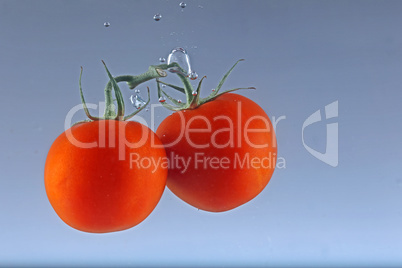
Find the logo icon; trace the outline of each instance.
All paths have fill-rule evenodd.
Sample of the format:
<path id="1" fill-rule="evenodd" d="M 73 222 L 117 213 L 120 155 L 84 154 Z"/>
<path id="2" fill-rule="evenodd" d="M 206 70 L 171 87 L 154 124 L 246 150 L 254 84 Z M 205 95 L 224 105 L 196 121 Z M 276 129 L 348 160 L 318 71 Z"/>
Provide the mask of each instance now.
<path id="1" fill-rule="evenodd" d="M 305 128 L 313 124 L 321 121 L 322 119 L 320 110 L 319 109 L 307 118 L 303 124 L 302 129 L 302 139 L 303 145 L 308 152 L 316 158 L 325 163 L 333 167 L 338 167 L 338 123 L 328 123 L 326 126 L 327 137 L 326 138 L 326 149 L 324 154 L 315 150 L 307 145 L 304 140 L 304 132 Z M 333 118 L 338 117 L 338 100 L 325 106 L 325 119 L 327 120 Z"/>

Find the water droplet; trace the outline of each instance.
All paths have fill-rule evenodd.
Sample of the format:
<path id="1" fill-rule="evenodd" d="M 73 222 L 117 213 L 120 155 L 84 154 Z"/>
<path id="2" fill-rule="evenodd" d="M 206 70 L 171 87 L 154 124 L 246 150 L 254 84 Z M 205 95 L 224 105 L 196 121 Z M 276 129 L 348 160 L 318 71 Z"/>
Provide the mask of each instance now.
<path id="1" fill-rule="evenodd" d="M 192 72 L 191 72 L 190 76 L 189 76 L 191 80 L 196 80 L 198 78 L 198 74 L 194 71 Z"/>
<path id="2" fill-rule="evenodd" d="M 159 61 L 162 63 L 163 63 L 167 60 L 166 59 L 162 57 L 158 59 L 160 60 Z"/>
<path id="3" fill-rule="evenodd" d="M 182 2 L 179 4 L 181 8 L 185 8 L 186 7 L 186 3 Z"/>
<path id="4" fill-rule="evenodd" d="M 160 100 L 158 101 L 162 103 L 166 101 L 166 100 L 162 95 L 159 99 Z"/>
<path id="5" fill-rule="evenodd" d="M 156 14 L 155 14 L 153 18 L 155 21 L 159 21 L 162 17 L 162 15 L 158 13 Z"/>
<path id="6" fill-rule="evenodd" d="M 183 70 L 181 71 L 179 67 L 172 67 L 168 69 L 171 73 L 176 73 L 180 72 L 182 74 L 186 76 L 191 74 L 192 73 L 190 61 L 189 57 L 185 49 L 181 47 L 175 47 L 171 52 L 168 57 L 167 62 L 168 65 L 174 62 L 178 63 L 179 65 Z"/>
<path id="7" fill-rule="evenodd" d="M 197 94 L 196 90 L 195 92 L 194 90 L 192 93 L 193 96 L 196 96 Z"/>
<path id="8" fill-rule="evenodd" d="M 104 26 L 107 27 L 111 26 L 110 25 L 110 23 L 108 22 L 104 22 Z"/>
<path id="9" fill-rule="evenodd" d="M 177 101 L 178 103 L 182 103 L 182 102 L 179 98 Z"/>
<path id="10" fill-rule="evenodd" d="M 140 90 L 139 89 L 135 89 L 135 93 L 140 93 Z"/>
<path id="11" fill-rule="evenodd" d="M 146 103 L 146 101 L 142 99 L 140 95 L 138 93 L 134 95 L 132 95 L 130 96 L 130 100 L 133 106 L 137 109 L 139 109 L 143 107 Z"/>

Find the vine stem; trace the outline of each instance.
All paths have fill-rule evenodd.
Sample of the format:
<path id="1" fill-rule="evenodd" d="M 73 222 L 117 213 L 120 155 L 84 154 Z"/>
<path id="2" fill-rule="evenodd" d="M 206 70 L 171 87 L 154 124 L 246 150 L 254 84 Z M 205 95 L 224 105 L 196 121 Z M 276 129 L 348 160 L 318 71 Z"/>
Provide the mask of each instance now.
<path id="1" fill-rule="evenodd" d="M 149 67 L 148 71 L 142 74 L 136 76 L 128 75 L 124 75 L 115 77 L 111 77 L 111 76 L 105 65 L 105 67 L 109 75 L 110 80 L 107 84 L 105 88 L 105 101 L 106 105 L 104 117 L 107 118 L 112 118 L 116 116 L 115 110 L 112 93 L 112 90 L 114 87 L 118 107 L 117 108 L 117 118 L 124 118 L 124 101 L 121 95 L 121 92 L 116 83 L 123 82 L 127 82 L 130 89 L 134 89 L 137 86 L 147 81 L 157 78 L 162 77 L 166 77 L 167 73 L 157 66 L 153 65 Z"/>
<path id="2" fill-rule="evenodd" d="M 243 61 L 242 59 L 236 62 L 232 67 L 224 76 L 219 83 L 215 91 L 205 98 L 200 98 L 200 91 L 202 82 L 205 77 L 203 77 L 199 83 L 196 91 L 195 92 L 188 77 L 178 63 L 174 62 L 170 64 L 151 65 L 146 72 L 136 76 L 130 75 L 124 75 L 113 77 L 109 71 L 104 61 L 102 61 L 109 77 L 109 81 L 105 88 L 105 108 L 104 117 L 102 118 L 92 116 L 87 108 L 81 87 L 82 67 L 79 82 L 81 99 L 86 114 L 90 120 L 112 119 L 115 120 L 126 120 L 132 117 L 143 109 L 146 105 L 143 106 L 128 116 L 124 116 L 125 112 L 125 106 L 123 96 L 118 85 L 119 82 L 126 82 L 131 90 L 139 85 L 149 80 L 156 79 L 158 90 L 158 95 L 160 98 L 163 94 L 177 106 L 175 106 L 162 102 L 162 105 L 169 109 L 177 111 L 187 109 L 194 109 L 205 103 L 210 101 L 223 94 L 244 88 L 237 88 L 218 93 L 223 84 L 238 62 Z M 186 103 L 179 102 L 171 97 L 161 89 L 160 85 L 161 83 L 166 85 L 185 94 L 186 96 Z M 177 74 L 183 84 L 183 88 L 165 83 L 159 80 L 159 78 L 168 76 L 166 71 L 168 69 Z M 112 90 L 115 94 L 117 105 L 117 114 L 113 98 Z M 146 104 L 150 102 L 149 89 L 148 90 L 148 100 Z M 252 86 L 246 89 L 254 89 Z"/>
<path id="3" fill-rule="evenodd" d="M 81 99 L 85 112 L 88 118 L 93 121 L 98 120 L 105 119 L 122 120 L 126 120 L 132 117 L 143 109 L 147 105 L 145 105 L 128 116 L 124 117 L 125 111 L 125 106 L 123 96 L 120 89 L 117 84 L 120 82 L 127 82 L 130 89 L 134 89 L 137 86 L 145 82 L 153 79 L 167 76 L 167 74 L 162 68 L 169 68 L 165 63 L 162 67 L 153 65 L 149 67 L 147 72 L 136 76 L 130 75 L 124 75 L 113 77 L 109 71 L 104 61 L 102 62 L 110 79 L 105 88 L 105 110 L 103 118 L 92 116 L 87 108 L 82 89 L 81 84 L 82 70 L 81 66 L 81 70 L 79 82 Z M 115 94 L 117 105 L 117 114 L 113 98 L 112 90 Z M 148 104 L 150 98 L 148 89 Z"/>
<path id="4" fill-rule="evenodd" d="M 178 69 L 177 74 L 181 80 L 183 84 L 183 88 L 163 82 L 158 79 L 156 79 L 158 90 L 158 97 L 166 96 L 174 105 L 169 104 L 165 102 L 161 102 L 162 105 L 170 110 L 177 111 L 189 109 L 195 109 L 201 105 L 207 102 L 211 101 L 224 94 L 242 89 L 256 89 L 253 87 L 241 88 L 237 88 L 226 90 L 222 92 L 219 92 L 223 85 L 226 80 L 235 67 L 240 61 L 244 61 L 244 59 L 240 59 L 235 63 L 223 77 L 213 92 L 209 94 L 206 98 L 201 98 L 200 95 L 202 81 L 206 78 L 205 76 L 201 79 L 195 92 L 188 76 L 185 76 L 183 70 L 177 63 L 173 63 L 168 66 L 166 65 L 159 65 L 159 67 L 164 69 L 167 68 L 174 67 Z M 166 93 L 165 91 L 161 89 L 160 84 L 163 84 L 172 88 L 186 95 L 186 103 L 179 102 Z"/>

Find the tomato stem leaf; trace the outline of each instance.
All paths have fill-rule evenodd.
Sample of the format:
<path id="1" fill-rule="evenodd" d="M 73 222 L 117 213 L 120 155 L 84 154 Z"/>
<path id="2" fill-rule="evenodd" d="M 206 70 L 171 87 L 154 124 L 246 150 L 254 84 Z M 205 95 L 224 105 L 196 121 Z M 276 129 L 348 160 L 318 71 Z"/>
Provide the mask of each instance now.
<path id="1" fill-rule="evenodd" d="M 215 90 L 212 94 L 217 95 L 219 91 L 230 74 L 235 67 L 240 61 L 244 61 L 244 59 L 239 59 L 231 68 L 223 77 L 219 83 Z"/>
<path id="2" fill-rule="evenodd" d="M 185 109 L 186 105 L 187 104 L 180 103 L 165 92 L 161 89 L 160 84 L 160 82 L 157 78 L 157 86 L 158 98 L 161 99 L 162 95 L 164 95 L 172 102 L 178 106 L 175 106 L 168 104 L 165 102 L 160 102 L 162 106 L 163 106 L 171 110 L 176 111 L 180 110 Z"/>
<path id="3" fill-rule="evenodd" d="M 157 81 L 157 82 L 165 85 L 172 88 L 177 90 L 181 92 L 181 93 L 185 93 L 185 89 L 181 87 L 180 87 L 170 84 L 164 82 L 159 80 L 158 78 Z"/>
<path id="4" fill-rule="evenodd" d="M 79 79 L 79 85 L 81 101 L 83 105 L 84 110 L 88 118 L 92 120 L 99 120 L 100 118 L 92 116 L 89 111 L 86 104 L 84 97 L 81 83 L 83 70 L 83 67 L 81 67 L 81 69 Z"/>
<path id="5" fill-rule="evenodd" d="M 191 104 L 190 102 L 189 108 L 192 109 L 197 108 L 199 105 L 201 86 L 203 81 L 206 77 L 205 75 L 200 81 L 198 85 L 197 89 L 194 96 L 192 93 L 193 97 Z"/>
<path id="6" fill-rule="evenodd" d="M 115 114 L 114 102 L 110 103 L 109 100 L 110 100 L 109 95 L 106 99 L 106 104 L 105 113 L 104 115 L 105 119 L 113 119 L 122 118 L 124 117 L 125 107 L 124 100 L 120 89 L 115 79 L 111 74 L 106 65 L 104 61 L 101 62 L 103 63 L 111 83 L 109 83 L 105 92 L 111 92 L 111 88 L 110 84 L 111 84 L 115 92 L 115 94 L 117 105 L 117 114 Z"/>
<path id="7" fill-rule="evenodd" d="M 171 110 L 178 111 L 176 110 L 195 109 L 205 103 L 213 100 L 219 96 L 231 92 L 241 89 L 255 89 L 254 87 L 242 88 L 238 88 L 227 90 L 223 92 L 219 92 L 223 85 L 226 80 L 235 67 L 240 61 L 244 61 L 244 59 L 240 59 L 235 63 L 223 77 L 216 88 L 208 97 L 204 98 L 200 98 L 200 94 L 202 82 L 206 77 L 204 76 L 200 81 L 195 92 L 188 76 L 184 75 L 183 69 L 175 62 L 168 65 L 164 64 L 157 66 L 163 69 L 173 68 L 175 69 L 174 73 L 178 75 L 182 82 L 184 86 L 183 88 L 163 82 L 156 78 L 158 90 L 158 97 L 166 96 L 171 102 L 177 106 L 175 106 L 161 102 L 162 105 Z M 160 88 L 160 84 L 164 84 L 185 94 L 187 100 L 185 104 L 179 103 Z"/>

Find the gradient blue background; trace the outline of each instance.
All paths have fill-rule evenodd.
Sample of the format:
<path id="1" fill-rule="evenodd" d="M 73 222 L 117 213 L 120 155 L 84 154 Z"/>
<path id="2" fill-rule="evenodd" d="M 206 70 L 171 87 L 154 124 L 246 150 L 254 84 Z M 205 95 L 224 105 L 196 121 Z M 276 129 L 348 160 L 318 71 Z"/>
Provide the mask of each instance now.
<path id="1" fill-rule="evenodd" d="M 16 265 L 59 266 L 188 266 L 320 266 L 402 266 L 402 187 L 401 162 L 402 34 L 402 1 L 204 1 L 186 0 L 187 7 L 182 10 L 178 1 L 8 1 L 0 0 L 0 62 L 1 122 L 0 143 L 0 266 Z M 108 80 L 100 59 L 104 59 L 113 75 L 142 73 L 177 45 L 188 49 L 193 67 L 200 76 L 207 75 L 203 95 L 207 94 L 237 59 L 244 58 L 225 85 L 225 89 L 244 86 L 255 86 L 258 90 L 239 92 L 258 103 L 272 117 L 287 116 L 277 127 L 279 157 L 286 159 L 286 168 L 276 170 L 266 189 L 254 200 L 232 211 L 216 214 L 197 210 L 178 199 L 167 189 L 156 209 L 143 223 L 127 231 L 99 235 L 84 233 L 71 228 L 59 219 L 47 200 L 43 180 L 44 162 L 50 145 L 64 129 L 64 118 L 72 107 L 80 103 L 78 85 L 80 66 L 84 66 L 83 87 L 88 102 L 97 103 L 103 100 L 103 89 Z M 339 117 L 329 121 L 339 123 L 339 165 L 334 168 L 316 159 L 304 149 L 301 138 L 302 124 L 309 115 L 335 100 L 339 100 Z M 327 122 L 323 121 L 306 130 L 306 143 L 317 150 L 325 151 Z M 155 127 L 170 111 L 159 109 Z M 154 81 L 139 87 L 151 86 L 153 103 L 157 101 Z M 160 12 L 163 17 L 158 23 L 153 20 L 153 14 Z M 73 118 L 77 121 L 86 118 L 82 110 Z M 129 88 L 122 86 L 126 99 L 130 96 Z M 140 114 L 150 123 L 150 112 Z M 112 24 L 107 29 L 102 24 L 107 21 Z"/>

